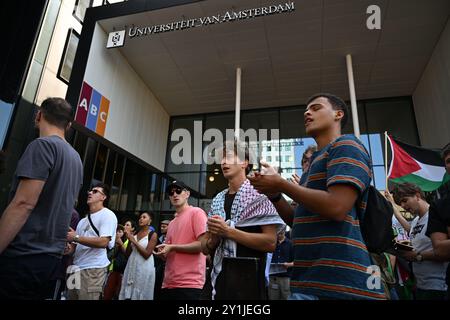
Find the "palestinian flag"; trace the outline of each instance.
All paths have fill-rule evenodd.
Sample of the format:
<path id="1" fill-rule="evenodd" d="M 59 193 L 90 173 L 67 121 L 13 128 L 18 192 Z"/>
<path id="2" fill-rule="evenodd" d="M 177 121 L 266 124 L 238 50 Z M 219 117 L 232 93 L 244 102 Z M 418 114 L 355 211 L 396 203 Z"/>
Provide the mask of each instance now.
<path id="1" fill-rule="evenodd" d="M 424 191 L 432 191 L 437 189 L 448 181 L 450 180 L 450 176 L 446 174 L 444 163 L 438 150 L 427 149 L 407 144 L 388 136 L 392 152 L 392 159 L 388 175 L 389 180 L 396 183 L 410 182 L 416 184 Z"/>

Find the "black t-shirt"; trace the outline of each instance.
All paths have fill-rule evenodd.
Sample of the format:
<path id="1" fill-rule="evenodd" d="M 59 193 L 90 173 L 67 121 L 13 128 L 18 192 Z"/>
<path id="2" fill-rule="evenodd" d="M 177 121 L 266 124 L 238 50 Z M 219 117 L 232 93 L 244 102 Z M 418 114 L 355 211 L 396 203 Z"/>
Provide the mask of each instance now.
<path id="1" fill-rule="evenodd" d="M 438 232 L 448 234 L 448 227 L 450 227 L 450 198 L 446 197 L 448 198 L 441 199 L 434 202 L 430 205 L 429 212 L 429 218 L 426 234 L 429 238 L 432 233 Z"/>
<path id="2" fill-rule="evenodd" d="M 236 257 L 243 257 L 258 258 L 257 274 L 255 275 L 255 279 L 259 288 L 258 292 L 250 293 L 249 291 L 247 298 L 252 299 L 266 299 L 265 280 L 265 271 L 266 259 L 267 253 L 252 249 L 237 243 L 236 252 Z M 215 287 L 216 291 L 216 295 L 215 297 L 217 300 L 236 299 L 236 291 L 232 292 L 225 292 L 226 282 L 229 277 L 239 276 L 238 273 L 228 275 L 226 271 L 222 270 L 217 279 Z M 231 208 L 236 194 L 227 194 L 225 196 L 224 208 L 226 215 L 226 220 L 231 219 Z M 236 227 L 236 229 L 246 232 L 253 233 L 261 233 L 262 229 L 261 226 L 253 226 L 249 227 Z M 236 290 L 245 291 L 241 288 L 233 288 Z"/>
<path id="3" fill-rule="evenodd" d="M 228 220 L 231 219 L 231 212 L 232 204 L 235 198 L 236 194 L 237 193 L 231 194 L 227 193 L 225 196 L 224 208 L 226 215 L 226 219 L 224 220 Z"/>
<path id="4" fill-rule="evenodd" d="M 429 237 L 431 237 L 431 234 L 437 232 L 448 234 L 448 227 L 450 227 L 450 198 L 448 197 L 436 201 L 431 204 L 429 210 L 429 216 L 427 229 L 426 234 Z M 450 263 L 447 269 L 447 277 L 446 281 L 447 285 L 450 285 Z"/>

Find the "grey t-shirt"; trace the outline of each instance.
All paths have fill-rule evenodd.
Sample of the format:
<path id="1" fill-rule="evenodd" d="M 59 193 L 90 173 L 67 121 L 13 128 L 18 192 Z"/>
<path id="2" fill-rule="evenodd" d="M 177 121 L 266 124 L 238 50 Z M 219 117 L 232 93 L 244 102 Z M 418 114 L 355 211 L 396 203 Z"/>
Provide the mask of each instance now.
<path id="1" fill-rule="evenodd" d="M 14 196 L 21 178 L 26 178 L 46 181 L 37 203 L 23 227 L 5 251 L 5 256 L 12 257 L 37 254 L 47 254 L 61 256 L 64 250 L 68 230 L 74 205 L 79 193 L 83 180 L 83 168 L 79 154 L 65 141 L 57 136 L 51 136 L 36 139 L 30 143 L 18 163 L 12 185 L 10 196 L 10 202 Z"/>

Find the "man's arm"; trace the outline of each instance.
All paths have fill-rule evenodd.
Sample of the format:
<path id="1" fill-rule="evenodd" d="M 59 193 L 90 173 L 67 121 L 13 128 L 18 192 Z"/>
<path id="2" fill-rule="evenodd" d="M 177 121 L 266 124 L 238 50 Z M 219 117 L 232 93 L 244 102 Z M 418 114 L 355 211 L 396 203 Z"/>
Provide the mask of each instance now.
<path id="1" fill-rule="evenodd" d="M 292 227 L 293 224 L 294 210 L 290 204 L 283 197 L 278 201 L 272 203 L 275 207 L 279 215 L 283 220 L 286 224 Z"/>
<path id="2" fill-rule="evenodd" d="M 2 235 L 0 238 L 0 254 L 3 252 L 19 232 L 28 219 L 30 214 L 36 205 L 45 183 L 45 181 L 33 179 L 21 179 L 20 181 L 14 197 L 11 202 L 5 210 L 0 220 L 0 234 Z"/>
<path id="3" fill-rule="evenodd" d="M 256 250 L 264 252 L 273 252 L 276 247 L 276 225 L 265 225 L 261 226 L 262 232 L 260 233 L 255 233 L 245 232 L 241 230 L 234 228 L 230 228 L 227 237 L 246 247 Z"/>
<path id="4" fill-rule="evenodd" d="M 201 244 L 199 240 L 186 244 L 162 244 L 156 247 L 159 248 L 166 248 L 164 249 L 171 248 L 168 250 L 172 251 L 175 251 L 181 253 L 183 253 L 196 254 L 201 252 Z"/>
<path id="5" fill-rule="evenodd" d="M 264 252 L 273 252 L 276 247 L 276 225 L 267 225 L 261 226 L 262 232 L 260 233 L 251 233 L 247 232 L 228 226 L 225 221 L 220 216 L 214 216 L 208 219 L 208 229 L 211 234 L 221 237 L 230 239 L 240 244 L 249 248 Z"/>
<path id="6" fill-rule="evenodd" d="M 434 250 L 430 250 L 421 252 L 420 253 L 422 257 L 422 261 L 432 261 L 441 262 L 449 260 L 444 257 L 440 256 L 438 256 Z M 419 252 L 415 251 L 398 250 L 397 254 L 406 260 L 412 262 L 417 261 L 417 256 L 419 255 Z"/>
<path id="7" fill-rule="evenodd" d="M 256 174 L 255 177 L 248 177 L 254 187 L 261 193 L 272 195 L 278 192 L 284 193 L 298 203 L 300 203 L 309 210 L 318 214 L 327 219 L 338 221 L 343 221 L 356 202 L 358 196 L 358 192 L 355 187 L 345 184 L 337 184 L 329 186 L 327 191 L 308 188 L 291 183 L 278 175 L 264 175 Z M 279 215 L 288 213 L 286 207 Z M 284 203 L 279 205 L 285 207 Z"/>
<path id="8" fill-rule="evenodd" d="M 202 252 L 205 255 L 212 254 L 212 253 L 217 246 L 218 246 L 220 242 L 220 238 L 215 235 L 211 234 L 208 230 L 207 232 L 202 235 L 201 235 L 199 239 L 201 244 Z"/>
<path id="9" fill-rule="evenodd" d="M 107 248 L 109 241 L 111 241 L 111 238 L 109 237 L 80 237 L 78 241 L 78 243 L 92 248 Z"/>
<path id="10" fill-rule="evenodd" d="M 449 237 L 450 233 L 450 229 L 448 233 L 448 234 L 443 233 L 439 232 L 435 232 L 431 234 L 431 238 L 434 250 L 435 255 L 445 261 L 449 261 L 450 259 L 450 241 Z"/>
<path id="11" fill-rule="evenodd" d="M 354 205 L 358 197 L 358 193 L 355 187 L 345 184 L 338 184 L 329 186 L 327 191 L 317 190 L 295 185 L 285 180 L 281 180 L 281 191 L 293 199 L 304 206 L 309 210 L 318 214 L 327 219 L 339 221 L 343 221 Z"/>
<path id="12" fill-rule="evenodd" d="M 111 241 L 111 237 L 90 237 L 80 236 L 77 242 L 78 243 L 88 247 L 95 248 L 107 248 L 109 241 Z M 69 231 L 67 235 L 67 241 L 72 242 L 74 241 L 76 235 L 76 231 L 69 227 Z"/>
<path id="13" fill-rule="evenodd" d="M 164 259 L 166 259 L 168 254 L 171 252 L 185 253 L 190 254 L 197 254 L 202 252 L 202 248 L 200 240 L 201 236 L 199 236 L 198 240 L 192 242 L 187 244 L 168 244 L 166 243 L 156 246 L 157 252 L 153 252 L 154 255 L 160 257 Z"/>

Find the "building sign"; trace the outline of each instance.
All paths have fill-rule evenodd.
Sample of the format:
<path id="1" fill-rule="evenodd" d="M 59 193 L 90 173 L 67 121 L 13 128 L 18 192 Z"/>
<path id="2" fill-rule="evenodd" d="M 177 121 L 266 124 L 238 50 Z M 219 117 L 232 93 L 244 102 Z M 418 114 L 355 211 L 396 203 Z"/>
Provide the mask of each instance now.
<path id="1" fill-rule="evenodd" d="M 83 84 L 76 112 L 75 119 L 76 122 L 95 132 L 100 136 L 104 136 L 109 109 L 110 102 L 107 98 L 103 96 L 84 81 Z"/>
<path id="2" fill-rule="evenodd" d="M 295 2 L 288 2 L 284 4 L 273 5 L 238 11 L 228 11 L 224 14 L 219 14 L 205 17 L 189 19 L 159 25 L 138 27 L 140 26 L 136 26 L 129 28 L 127 34 L 129 38 L 141 37 L 161 33 L 175 31 L 199 27 L 248 19 L 276 14 L 293 12 L 295 9 Z M 112 32 L 109 34 L 107 48 L 110 48 L 123 46 L 126 30 Z"/>

